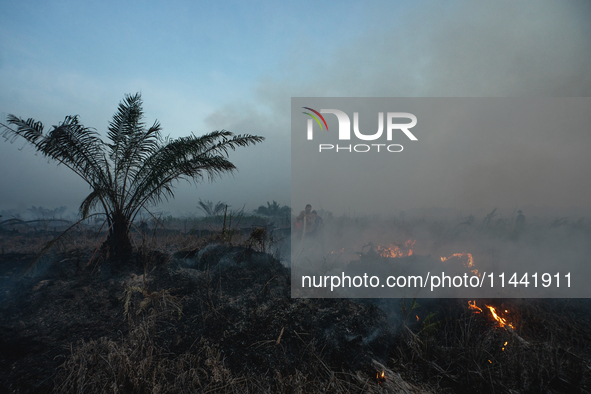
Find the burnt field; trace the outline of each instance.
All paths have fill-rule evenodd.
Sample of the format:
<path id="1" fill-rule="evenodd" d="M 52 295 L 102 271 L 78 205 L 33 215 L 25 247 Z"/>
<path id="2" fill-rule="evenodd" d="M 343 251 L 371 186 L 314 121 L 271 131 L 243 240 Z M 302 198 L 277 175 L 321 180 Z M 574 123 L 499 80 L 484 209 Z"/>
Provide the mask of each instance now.
<path id="1" fill-rule="evenodd" d="M 180 231 L 155 233 L 148 239 L 135 239 L 134 252 L 127 265 L 114 265 L 101 258 L 95 237 L 83 232 L 73 233 L 54 246 L 31 268 L 31 262 L 43 245 L 57 234 L 3 232 L 0 236 L 3 251 L 0 257 L 0 392 L 108 392 L 119 393 L 180 392 L 239 393 L 253 392 L 481 393 L 591 393 L 591 302 L 586 299 L 362 299 L 291 299 L 290 270 L 279 261 L 276 247 L 280 240 L 257 230 L 231 239 L 225 234 L 213 234 L 206 238 Z M 411 245 L 416 256 L 427 253 L 419 248 L 423 241 L 420 236 L 416 244 L 399 243 L 400 251 L 393 245 L 376 246 L 373 251 L 393 260 L 408 255 Z M 459 227 L 433 224 L 430 235 L 435 244 L 450 245 L 467 237 L 453 232 Z M 420 234 L 420 223 L 399 222 L 400 236 Z M 491 227 L 488 238 L 504 238 L 502 229 Z M 441 252 L 451 258 L 453 250 Z"/>

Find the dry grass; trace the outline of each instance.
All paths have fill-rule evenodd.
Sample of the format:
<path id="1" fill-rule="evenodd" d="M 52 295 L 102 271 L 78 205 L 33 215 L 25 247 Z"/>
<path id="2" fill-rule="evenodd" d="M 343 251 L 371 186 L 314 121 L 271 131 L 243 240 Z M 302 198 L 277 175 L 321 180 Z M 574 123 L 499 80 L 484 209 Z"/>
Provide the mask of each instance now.
<path id="1" fill-rule="evenodd" d="M 182 257 L 211 243 L 240 244 L 262 251 L 268 249 L 268 239 L 260 231 L 245 235 L 220 232 L 203 237 L 176 231 L 156 231 L 150 234 L 133 233 L 138 261 L 145 266 L 143 281 L 121 289 L 121 319 L 127 321 L 127 330 L 71 344 L 69 355 L 55 377 L 55 392 L 66 393 L 278 393 L 361 393 L 566 393 L 591 391 L 591 315 L 588 302 L 573 300 L 490 300 L 514 326 L 515 330 L 497 327 L 486 309 L 478 315 L 468 308 L 467 300 L 424 300 L 398 309 L 399 324 L 395 328 L 381 364 L 373 359 L 369 369 L 348 369 L 336 362 L 334 354 L 347 354 L 334 339 L 327 340 L 326 331 L 351 328 L 343 322 L 354 318 L 337 308 L 339 300 L 292 300 L 278 283 L 290 283 L 274 274 L 250 271 L 259 280 L 254 287 L 253 281 L 232 293 L 228 286 L 231 279 L 240 284 L 247 272 L 238 270 L 225 276 L 221 270 L 192 271 L 196 279 L 171 277 L 165 286 L 152 286 L 164 273 L 156 269 L 170 262 L 172 253 Z M 31 237 L 21 233 L 0 239 L 9 252 L 34 254 L 53 236 Z M 62 252 L 88 254 L 97 247 L 97 235 L 88 232 L 77 234 L 56 248 Z M 330 329 L 321 328 L 313 335 L 288 326 L 325 312 Z M 244 366 L 239 359 L 247 353 L 261 363 Z M 279 362 L 293 357 L 298 359 L 289 368 Z M 385 372 L 385 379 L 378 384 L 375 372 Z M 447 237 L 449 227 L 433 228 Z M 481 308 L 487 301 L 477 300 Z"/>
<path id="2" fill-rule="evenodd" d="M 61 383 L 55 387 L 55 392 L 64 393 L 267 393 L 311 393 L 315 392 L 338 393 L 428 393 L 429 391 L 404 381 L 399 375 L 376 363 L 376 368 L 383 368 L 390 378 L 380 385 L 363 373 L 354 373 L 334 371 L 310 345 L 302 340 L 304 346 L 309 347 L 312 360 L 304 371 L 296 370 L 288 375 L 282 375 L 279 369 L 269 370 L 265 374 L 253 373 L 234 373 L 227 367 L 224 355 L 218 345 L 203 338 L 197 338 L 189 349 L 183 354 L 173 354 L 165 350 L 154 337 L 153 320 L 144 319 L 135 325 L 126 337 L 119 341 L 103 338 L 96 341 L 82 342 L 72 349 L 70 358 L 63 364 L 56 380 Z"/>
<path id="3" fill-rule="evenodd" d="M 406 378 L 426 380 L 440 392 L 512 393 L 516 392 L 539 393 L 586 392 L 581 389 L 591 386 L 591 372 L 588 365 L 591 346 L 591 328 L 589 324 L 588 303 L 569 300 L 490 300 L 490 304 L 507 313 L 503 313 L 515 328 L 499 327 L 481 301 L 477 301 L 483 308 L 483 313 L 476 313 L 468 308 L 467 301 L 449 300 L 430 305 L 429 310 L 436 311 L 436 327 L 430 330 L 424 330 L 424 323 L 415 323 L 410 329 L 406 325 L 398 339 L 399 345 L 393 355 L 393 363 Z"/>

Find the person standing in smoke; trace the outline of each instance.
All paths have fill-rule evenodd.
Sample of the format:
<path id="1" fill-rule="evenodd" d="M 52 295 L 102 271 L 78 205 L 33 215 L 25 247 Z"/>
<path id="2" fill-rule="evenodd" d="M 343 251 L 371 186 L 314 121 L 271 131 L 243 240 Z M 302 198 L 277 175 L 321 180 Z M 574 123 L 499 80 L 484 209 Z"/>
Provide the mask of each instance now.
<path id="1" fill-rule="evenodd" d="M 517 239 L 519 235 L 523 230 L 525 226 L 525 217 L 523 214 L 522 210 L 518 210 L 518 215 L 515 221 L 515 223 L 513 231 L 513 239 Z"/>
<path id="2" fill-rule="evenodd" d="M 314 226 L 312 230 L 307 234 L 312 237 L 313 237 L 320 246 L 323 254 L 324 254 L 324 235 L 323 231 L 324 225 L 323 220 L 318 214 L 315 210 L 311 212 L 313 219 Z"/>
<path id="3" fill-rule="evenodd" d="M 311 231 L 311 235 L 320 235 L 322 232 L 323 226 L 324 226 L 322 218 L 318 215 L 317 211 L 313 210 L 311 213 L 312 218 L 314 225 L 313 229 Z"/>
<path id="4" fill-rule="evenodd" d="M 296 231 L 302 231 L 302 237 L 314 229 L 314 215 L 312 215 L 312 208 L 311 204 L 307 204 L 304 211 L 301 211 L 299 215 L 296 217 L 295 224 Z"/>

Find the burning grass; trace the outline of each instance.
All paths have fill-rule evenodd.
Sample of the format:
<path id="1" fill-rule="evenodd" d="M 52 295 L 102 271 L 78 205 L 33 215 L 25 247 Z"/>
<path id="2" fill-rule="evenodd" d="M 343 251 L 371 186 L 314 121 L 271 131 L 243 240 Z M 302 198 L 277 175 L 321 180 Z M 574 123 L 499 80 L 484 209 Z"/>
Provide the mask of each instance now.
<path id="1" fill-rule="evenodd" d="M 86 266 L 93 248 L 57 251 L 41 272 L 10 285 L 3 283 L 0 311 L 0 392 L 178 392 L 243 393 L 247 392 L 412 393 L 563 393 L 591 391 L 591 304 L 585 300 L 401 300 L 377 300 L 291 299 L 289 271 L 250 240 L 248 246 L 231 245 L 219 237 L 217 245 L 169 233 L 160 243 L 154 238 L 134 256 L 136 264 L 118 272 L 110 272 L 107 266 Z M 1 275 L 6 277 L 27 259 L 13 253 L 0 258 Z M 186 248 L 171 255 L 166 250 L 174 248 Z"/>
<path id="2" fill-rule="evenodd" d="M 402 245 L 395 245 L 383 246 L 379 245 L 376 247 L 376 251 L 381 257 L 390 258 L 395 258 L 412 256 L 413 253 L 412 248 L 416 242 L 416 240 L 408 240 Z"/>
<path id="3" fill-rule="evenodd" d="M 558 393 L 587 392 L 591 383 L 591 375 L 589 368 L 591 337 L 591 328 L 589 324 L 589 302 L 585 300 L 505 300 L 475 301 L 445 300 L 428 307 L 437 310 L 437 328 L 429 332 L 419 329 L 420 325 L 408 326 L 406 333 L 398 338 L 398 347 L 393 353 L 392 357 L 404 377 L 410 380 L 425 379 L 434 383 L 441 392 L 475 392 L 484 393 L 541 392 Z M 487 305 L 481 309 L 477 304 Z"/>

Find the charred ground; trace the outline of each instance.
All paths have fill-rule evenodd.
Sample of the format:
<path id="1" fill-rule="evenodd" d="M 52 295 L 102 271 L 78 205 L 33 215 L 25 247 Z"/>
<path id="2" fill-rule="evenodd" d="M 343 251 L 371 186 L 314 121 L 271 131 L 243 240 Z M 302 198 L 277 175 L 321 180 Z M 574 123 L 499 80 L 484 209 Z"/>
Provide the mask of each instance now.
<path id="1" fill-rule="evenodd" d="M 591 311 L 588 300 L 476 300 L 477 306 L 492 305 L 503 310 L 516 329 L 500 328 L 486 311 L 475 313 L 465 300 L 381 300 L 296 299 L 290 298 L 290 273 L 274 256 L 261 252 L 252 242 L 237 246 L 219 241 L 171 253 L 159 252 L 146 248 L 134 253 L 131 264 L 121 268 L 90 261 L 94 250 L 86 247 L 55 252 L 37 263 L 37 268 L 22 276 L 34 254 L 6 252 L 0 256 L 1 293 L 0 320 L 0 390 L 4 392 L 381 392 L 425 393 L 429 392 L 490 393 L 532 392 L 567 393 L 591 391 Z M 27 241 L 24 235 L 2 234 L 4 244 Z M 383 370 L 385 379 L 376 377 Z"/>

